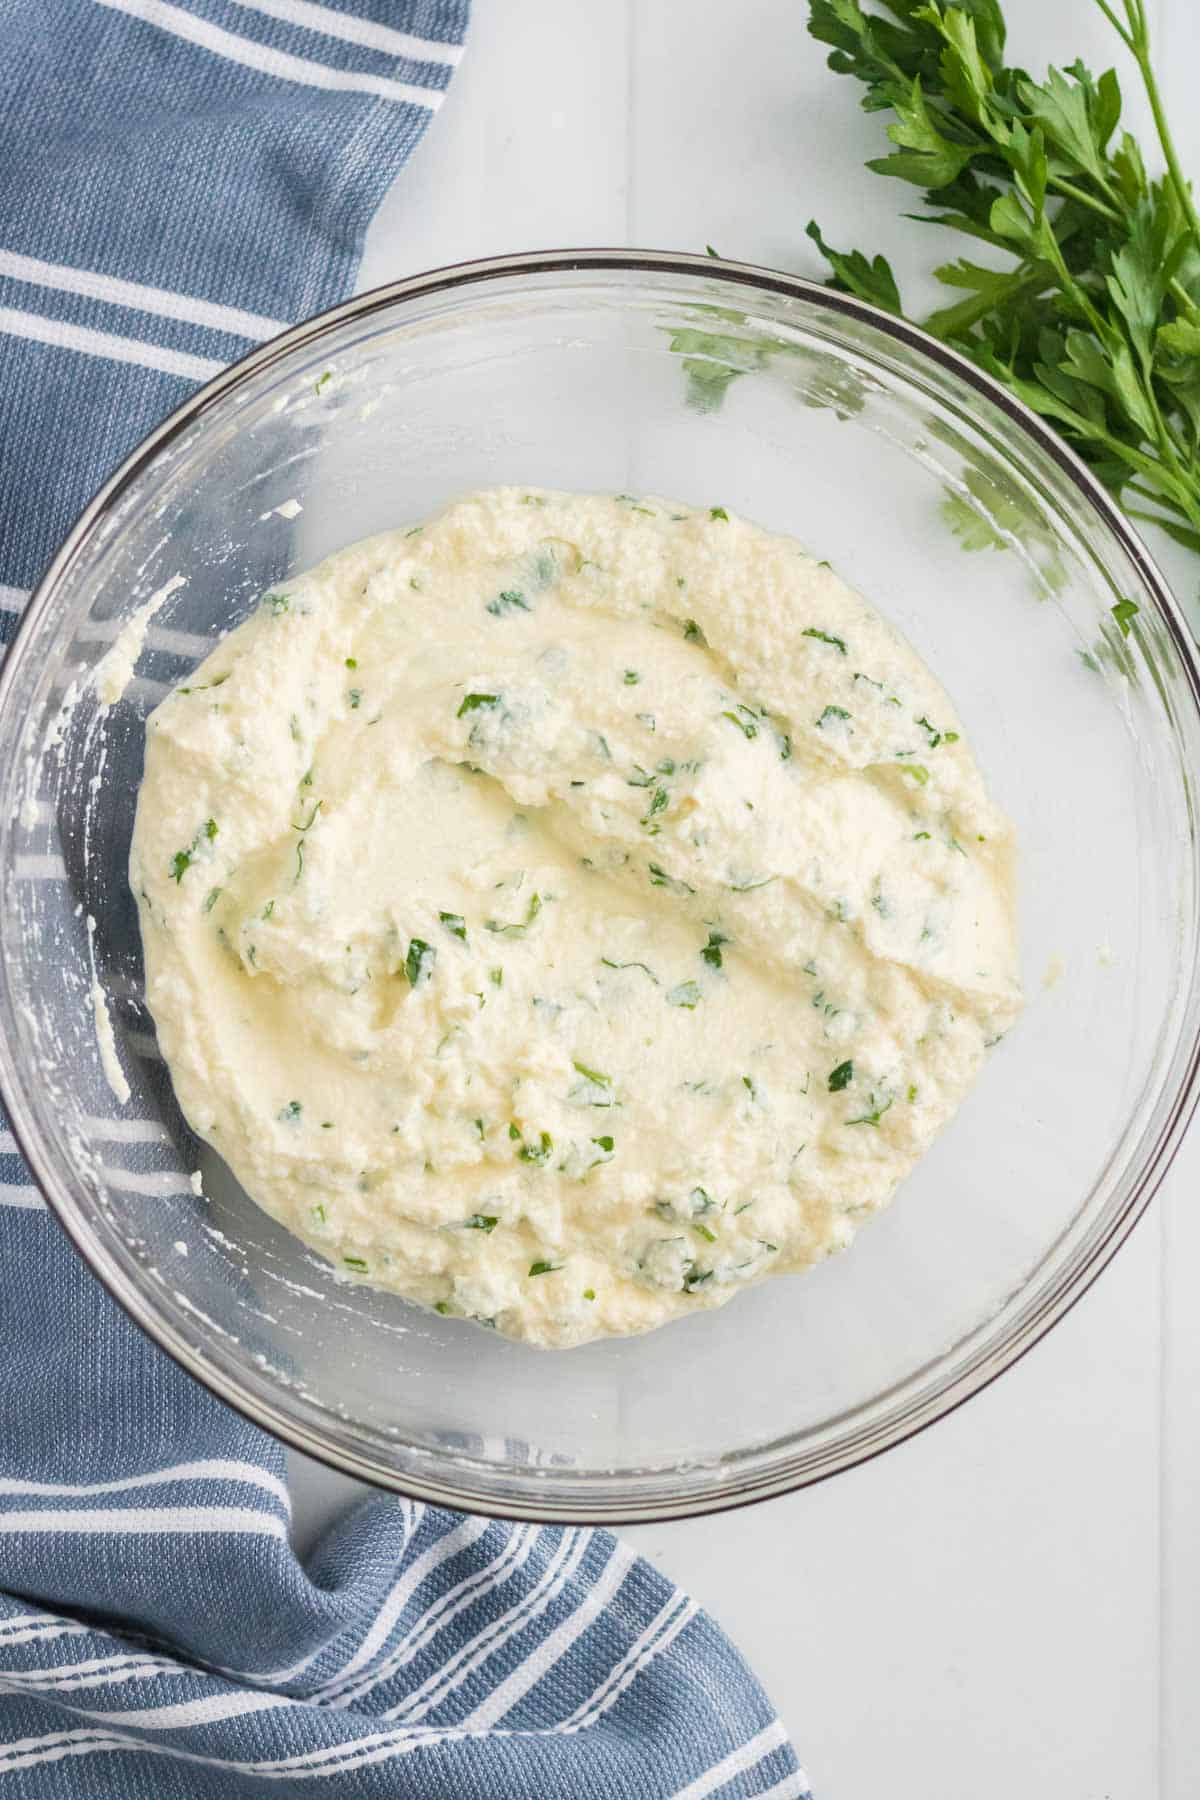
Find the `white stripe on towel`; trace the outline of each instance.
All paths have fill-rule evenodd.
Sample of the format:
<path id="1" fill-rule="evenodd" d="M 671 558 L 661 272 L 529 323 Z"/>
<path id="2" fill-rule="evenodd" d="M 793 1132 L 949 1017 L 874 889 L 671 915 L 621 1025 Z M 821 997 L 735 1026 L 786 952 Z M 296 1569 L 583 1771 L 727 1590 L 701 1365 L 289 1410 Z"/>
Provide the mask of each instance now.
<path id="1" fill-rule="evenodd" d="M 39 1191 L 31 1185 L 7 1184 L 0 1184 L 0 1207 L 29 1210 L 44 1210 L 45 1203 Z"/>
<path id="2" fill-rule="evenodd" d="M 634 1550 L 618 1542 L 598 1579 L 584 1594 L 575 1610 L 465 1718 L 464 1725 L 474 1730 L 497 1725 L 538 1682 L 542 1680 L 601 1613 L 609 1600 L 621 1585 L 636 1560 Z"/>
<path id="3" fill-rule="evenodd" d="M 232 1533 L 287 1538 L 287 1522 L 274 1515 L 243 1507 L 198 1507 L 168 1508 L 105 1508 L 50 1510 L 0 1511 L 0 1535 L 53 1533 L 57 1534 L 88 1533 L 100 1535 L 126 1535 L 146 1532 L 162 1534 Z"/>
<path id="4" fill-rule="evenodd" d="M 673 1800 L 699 1800 L 726 1785 L 738 1775 L 747 1772 L 787 1742 L 787 1733 L 781 1722 L 777 1720 L 694 1781 L 676 1792 Z"/>
<path id="5" fill-rule="evenodd" d="M 286 329 L 285 323 L 244 310 L 152 287 L 96 272 L 48 262 L 0 248 L 0 274 L 19 281 L 216 330 L 247 339 L 264 340 Z"/>
<path id="6" fill-rule="evenodd" d="M 42 880 L 65 881 L 66 877 L 65 865 L 61 855 L 51 854 L 24 853 L 18 854 L 14 860 L 14 873 L 17 880 Z"/>
<path id="7" fill-rule="evenodd" d="M 195 381 L 206 381 L 226 366 L 223 362 L 149 344 L 7 307 L 0 307 L 0 332 L 105 359 L 147 367 Z M 98 0 L 104 5 L 111 0 Z"/>
<path id="8" fill-rule="evenodd" d="M 100 1172 L 107 1185 L 118 1190 L 155 1198 L 169 1198 L 174 1196 L 194 1193 L 189 1179 L 182 1171 L 163 1171 L 139 1172 L 105 1165 Z"/>
<path id="9" fill-rule="evenodd" d="M 85 1122 L 89 1138 L 115 1143 L 146 1143 L 166 1145 L 172 1141 L 165 1127 L 155 1121 L 143 1119 L 111 1119 L 88 1116 Z"/>
<path id="10" fill-rule="evenodd" d="M 456 67 L 463 55 L 463 46 L 422 38 L 376 21 L 345 14 L 311 0 L 235 0 L 235 3 L 281 21 L 388 54 L 451 67 Z"/>
<path id="11" fill-rule="evenodd" d="M 362 92 L 436 111 L 442 100 L 442 92 L 364 72 L 335 69 L 311 59 L 298 57 L 226 31 L 208 21 L 161 0 L 95 0 L 98 4 L 173 34 L 209 52 L 275 78 L 334 91 Z"/>
<path id="12" fill-rule="evenodd" d="M 75 1485 L 0 1479 L 0 1495 L 13 1494 L 75 1498 L 104 1493 L 114 1493 L 167 1483 L 204 1480 L 234 1481 L 259 1486 L 277 1498 L 287 1511 L 290 1507 L 290 1497 L 285 1483 L 270 1472 L 244 1461 L 224 1459 L 205 1459 L 168 1466 L 119 1479 L 89 1484 Z"/>
<path id="13" fill-rule="evenodd" d="M 586 1550 L 589 1538 L 584 1531 L 567 1531 L 535 1587 L 504 1614 L 488 1621 L 484 1627 L 398 1704 L 380 1716 L 401 1725 L 422 1720 L 481 1667 L 545 1611 L 575 1571 Z M 385 1667 L 381 1680 L 393 1672 Z"/>

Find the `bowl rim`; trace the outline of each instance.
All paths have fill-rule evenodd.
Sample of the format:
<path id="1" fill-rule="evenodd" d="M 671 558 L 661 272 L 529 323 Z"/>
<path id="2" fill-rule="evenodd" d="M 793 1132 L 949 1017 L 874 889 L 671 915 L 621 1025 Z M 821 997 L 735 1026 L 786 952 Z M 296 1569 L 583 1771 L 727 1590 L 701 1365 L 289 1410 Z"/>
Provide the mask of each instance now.
<path id="1" fill-rule="evenodd" d="M 1149 1207 L 1200 1104 L 1200 1026 L 1188 1046 L 1182 1035 L 1178 1048 L 1186 1057 L 1169 1113 L 1145 1153 L 1143 1177 L 1080 1269 L 1063 1271 L 1009 1343 L 982 1350 L 953 1379 L 894 1418 L 869 1427 L 869 1441 L 850 1446 L 832 1466 L 814 1471 L 787 1464 L 760 1475 L 733 1472 L 724 1485 L 679 1499 L 652 1496 L 640 1503 L 580 1504 L 546 1491 L 536 1499 L 492 1498 L 405 1470 L 401 1475 L 346 1446 L 332 1442 L 209 1363 L 123 1275 L 67 1191 L 57 1192 L 17 1067 L 0 1045 L 0 1092 L 15 1142 L 50 1212 L 92 1274 L 153 1344 L 247 1421 L 313 1459 L 383 1490 L 478 1515 L 552 1524 L 629 1525 L 687 1518 L 736 1509 L 816 1484 L 873 1460 L 955 1411 L 1028 1353 L 1088 1291 Z M 683 252 L 598 247 L 523 252 L 445 265 L 371 288 L 285 329 L 202 384 L 143 438 L 85 505 L 29 597 L 0 668 L 0 715 L 6 708 L 26 644 L 96 525 L 169 444 L 249 380 L 341 326 L 408 302 L 522 276 L 604 273 L 722 279 L 747 289 L 795 298 L 832 316 L 867 324 L 959 381 L 995 407 L 1060 470 L 1111 533 L 1149 591 L 1200 716 L 1200 653 L 1174 594 L 1133 524 L 1080 458 L 1039 416 L 967 357 L 908 321 L 847 293 L 763 265 Z M 0 958 L 0 994 L 10 1002 L 8 970 Z M 12 821 L 0 821 L 0 841 L 12 830 Z M 564 1469 L 564 1485 L 580 1478 Z"/>

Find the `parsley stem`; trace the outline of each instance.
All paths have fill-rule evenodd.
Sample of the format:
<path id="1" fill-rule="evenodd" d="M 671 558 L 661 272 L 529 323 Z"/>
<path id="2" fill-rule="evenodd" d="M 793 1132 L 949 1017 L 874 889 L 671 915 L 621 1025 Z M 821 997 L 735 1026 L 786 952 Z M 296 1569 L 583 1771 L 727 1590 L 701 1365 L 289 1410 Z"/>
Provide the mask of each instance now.
<path id="1" fill-rule="evenodd" d="M 1171 182 L 1183 215 L 1187 221 L 1195 247 L 1200 251 L 1200 224 L 1189 184 L 1181 168 L 1150 56 L 1149 29 L 1140 0 L 1126 0 L 1126 9 L 1134 36 L 1128 36 L 1117 26 L 1138 65 Z"/>

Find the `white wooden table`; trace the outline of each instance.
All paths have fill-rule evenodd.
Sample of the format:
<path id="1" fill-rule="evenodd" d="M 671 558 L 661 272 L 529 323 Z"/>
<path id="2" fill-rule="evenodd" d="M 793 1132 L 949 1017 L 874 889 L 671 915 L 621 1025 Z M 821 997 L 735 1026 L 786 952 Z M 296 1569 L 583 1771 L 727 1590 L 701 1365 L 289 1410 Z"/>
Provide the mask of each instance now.
<path id="1" fill-rule="evenodd" d="M 724 1623 L 771 1691 L 822 1800 L 1189 1800 L 1200 1794 L 1200 1132 L 1194 1134 L 1157 1203 L 1097 1286 L 1031 1356 L 951 1418 L 870 1466 L 765 1508 L 627 1534 Z M 554 246 L 628 245 L 699 250 L 708 242 L 733 257 L 816 274 L 803 226 L 816 215 L 835 244 L 887 249 L 902 277 L 916 268 L 904 189 L 859 173 L 865 156 L 880 153 L 882 124 L 857 110 L 857 85 L 824 71 L 822 50 L 806 36 L 804 0 L 648 0 L 477 0 L 469 51 L 443 113 L 371 230 L 362 286 L 473 256 Z M 1033 70 L 1080 54 L 1096 69 L 1121 52 L 1089 0 L 1006 0 L 1017 60 Z M 1148 0 L 1183 160 L 1200 177 L 1200 11 L 1193 0 Z M 302 1540 L 356 1492 L 355 1484 L 295 1458 L 294 1491 Z M 1163 552 L 1186 598 L 1197 597 L 1197 567 Z"/>

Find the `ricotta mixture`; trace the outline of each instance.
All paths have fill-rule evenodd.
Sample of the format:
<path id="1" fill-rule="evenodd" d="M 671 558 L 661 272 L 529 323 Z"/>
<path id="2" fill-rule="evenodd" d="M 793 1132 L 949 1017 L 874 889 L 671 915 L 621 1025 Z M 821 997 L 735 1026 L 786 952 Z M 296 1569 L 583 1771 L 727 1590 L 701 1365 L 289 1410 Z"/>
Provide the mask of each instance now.
<path id="1" fill-rule="evenodd" d="M 130 869 L 141 912 L 149 1000 L 183 1111 L 257 1201 L 346 1275 L 544 1346 L 647 1330 L 841 1250 L 925 1152 L 1018 1012 L 1010 825 L 990 802 L 950 701 L 906 642 L 825 564 L 717 507 L 502 488 L 462 500 L 429 522 L 354 545 L 272 593 L 151 716 Z"/>

